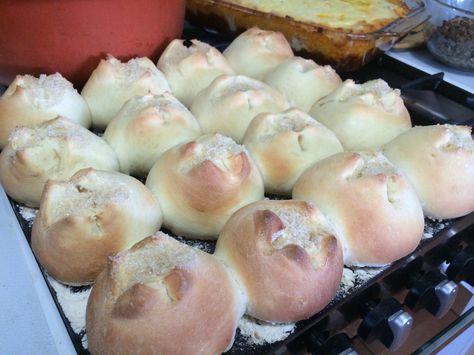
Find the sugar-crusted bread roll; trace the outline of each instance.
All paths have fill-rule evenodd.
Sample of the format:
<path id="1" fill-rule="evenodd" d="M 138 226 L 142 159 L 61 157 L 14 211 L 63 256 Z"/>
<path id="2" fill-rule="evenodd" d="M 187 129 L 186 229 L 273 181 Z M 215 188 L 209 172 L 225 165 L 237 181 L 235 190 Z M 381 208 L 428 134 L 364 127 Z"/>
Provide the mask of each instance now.
<path id="1" fill-rule="evenodd" d="M 97 67 L 92 73 L 82 90 L 81 94 L 87 102 L 91 111 L 93 127 L 104 130 L 112 118 L 115 117 L 125 102 L 134 96 L 139 95 L 144 95 L 150 92 L 155 94 L 159 94 L 166 91 L 170 91 L 169 85 L 164 75 L 154 64 L 151 60 L 145 57 L 131 59 L 127 63 L 123 63 L 117 59 L 109 55 L 106 59 L 102 59 Z"/>
<path id="2" fill-rule="evenodd" d="M 412 128 L 385 145 L 383 151 L 386 156 L 406 174 L 412 183 L 422 203 L 424 212 L 427 216 L 441 219 L 459 217 L 474 211 L 474 142 L 471 135 L 471 127 L 451 125 L 437 125 Z"/>
<path id="3" fill-rule="evenodd" d="M 184 40 L 174 39 L 167 47 L 161 56 L 157 64 L 158 69 L 162 71 L 168 80 L 174 95 L 184 104 L 189 107 L 197 93 L 206 87 L 218 76 L 224 74 L 235 74 L 227 60 L 220 51 L 208 44 L 195 39 L 191 40 L 191 44 L 187 46 Z"/>
<path id="4" fill-rule="evenodd" d="M 59 117 L 31 127 L 18 127 L 12 131 L 7 145 L 0 154 L 0 181 L 8 195 L 16 201 L 32 207 L 38 207 L 44 185 L 48 179 L 57 180 L 66 180 L 79 170 L 85 168 L 90 167 L 100 170 L 110 170 L 117 171 L 119 167 L 116 155 L 110 146 L 101 138 L 79 125 L 63 117 Z"/>
<path id="5" fill-rule="evenodd" d="M 314 103 L 334 90 L 343 82 L 338 74 L 329 65 L 321 66 L 317 64 L 312 60 L 299 57 L 293 57 L 283 62 L 268 72 L 263 79 L 267 84 L 285 94 L 292 104 L 305 112 L 309 111 Z"/>
<path id="6" fill-rule="evenodd" d="M 88 105 L 79 93 L 74 89 L 72 84 L 58 73 L 50 75 L 41 74 L 38 78 L 28 75 L 18 75 L 0 98 L 0 150 L 7 144 L 9 133 L 17 126 L 30 126 L 48 120 L 56 118 L 58 116 L 64 116 L 77 123 L 87 128 L 91 125 L 91 117 Z"/>
<path id="7" fill-rule="evenodd" d="M 285 60 L 293 57 L 294 55 L 290 45 L 282 33 L 273 31 L 268 31 L 253 27 L 244 32 L 234 39 L 224 51 L 223 54 L 237 73 L 261 80 L 267 72 Z"/>
<path id="8" fill-rule="evenodd" d="M 219 133 L 231 137 L 236 141 L 240 143 L 251 120 L 258 114 L 265 112 L 277 113 L 288 109 L 290 105 L 286 99 L 281 93 L 262 82 L 240 75 L 235 76 L 223 75 L 217 78 L 205 89 L 200 92 L 196 97 L 191 107 L 191 111 L 199 121 L 204 133 Z"/>
<path id="9" fill-rule="evenodd" d="M 309 114 L 335 132 L 345 149 L 350 150 L 379 149 L 386 143 L 411 127 L 411 119 L 401 97 L 399 89 L 391 89 L 383 79 L 377 79 L 361 84 L 356 84 L 351 80 L 347 80 L 330 94 L 317 101 L 310 110 Z"/>
<path id="10" fill-rule="evenodd" d="M 249 151 L 262 175 L 266 192 L 281 195 L 290 195 L 294 184 L 300 175 L 310 166 L 317 161 L 344 150 L 334 133 L 301 110 L 293 108 L 278 114 L 263 113 L 253 119 L 244 136 L 243 143 Z"/>
<path id="11" fill-rule="evenodd" d="M 343 246 L 344 263 L 348 265 L 373 266 L 386 264 L 396 260 L 412 252 L 420 242 L 424 226 L 424 218 L 421 205 L 412 186 L 404 175 L 380 153 L 364 152 L 343 152 L 327 158 L 316 163 L 299 178 L 293 189 L 293 198 L 314 202 L 334 224 Z"/>
<path id="12" fill-rule="evenodd" d="M 132 174 L 145 177 L 160 155 L 172 146 L 197 138 L 201 135 L 201 129 L 198 122 L 188 109 L 168 92 L 159 95 L 149 94 L 142 96 L 136 96 L 125 103 L 118 115 L 113 118 L 107 127 L 103 137 L 115 151 L 118 157 L 121 171 L 127 174 Z"/>
<path id="13" fill-rule="evenodd" d="M 232 346 L 237 323 L 245 310 L 245 298 L 225 269 L 213 256 L 181 243 L 162 233 L 159 233 L 136 244 L 129 250 L 120 253 L 110 259 L 107 267 L 95 283 L 88 301 L 86 317 L 86 326 L 89 348 L 92 354 L 166 354 L 195 355 L 220 354 Z"/>
<path id="14" fill-rule="evenodd" d="M 90 168 L 78 171 L 67 181 L 48 181 L 43 191 L 39 212 L 34 222 L 31 235 L 32 248 L 39 262 L 52 277 L 66 284 L 79 285 L 92 283 L 107 264 L 107 257 L 129 248 L 134 244 L 159 230 L 162 222 L 162 215 L 157 199 L 141 182 L 132 177 L 116 172 L 94 170 Z"/>
<path id="15" fill-rule="evenodd" d="M 326 306 L 333 297 L 340 283 L 343 268 L 341 247 L 329 222 L 315 206 L 304 201 L 286 200 L 264 200 L 247 205 L 234 213 L 222 230 L 217 243 L 215 255 L 227 265 L 234 273 L 247 294 L 249 300 L 247 313 L 256 318 L 273 322 L 290 322 L 308 318 Z"/>
<path id="16" fill-rule="evenodd" d="M 177 235 L 202 239 L 216 239 L 221 229 L 232 213 L 246 204 L 262 199 L 264 192 L 263 183 L 259 171 L 243 146 L 237 144 L 230 138 L 217 134 L 210 134 L 202 136 L 195 140 L 172 148 L 165 152 L 157 161 L 147 177 L 146 184 L 155 194 L 158 198 L 164 215 L 163 225 Z"/>

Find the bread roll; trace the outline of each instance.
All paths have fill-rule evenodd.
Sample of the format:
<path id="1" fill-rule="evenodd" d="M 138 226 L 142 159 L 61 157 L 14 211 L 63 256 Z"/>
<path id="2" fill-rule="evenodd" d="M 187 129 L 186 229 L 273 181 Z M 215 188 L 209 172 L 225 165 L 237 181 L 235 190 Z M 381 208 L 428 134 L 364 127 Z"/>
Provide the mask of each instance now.
<path id="1" fill-rule="evenodd" d="M 223 53 L 236 73 L 261 80 L 267 72 L 285 60 L 293 57 L 294 55 L 290 45 L 282 33 L 272 31 L 268 31 L 253 27 L 242 33 L 230 43 Z"/>
<path id="2" fill-rule="evenodd" d="M 272 322 L 290 322 L 308 318 L 326 306 L 333 297 L 340 283 L 343 269 L 341 247 L 330 224 L 318 209 L 313 205 L 303 201 L 285 200 L 266 200 L 250 204 L 242 208 L 231 217 L 224 227 L 217 242 L 215 255 L 232 269 L 246 292 L 249 301 L 247 313 L 259 319 Z"/>
<path id="3" fill-rule="evenodd" d="M 163 225 L 177 235 L 201 239 L 216 239 L 221 229 L 232 213 L 241 207 L 249 203 L 263 198 L 264 191 L 262 179 L 254 163 L 243 146 L 237 144 L 230 138 L 217 134 L 208 134 L 188 143 L 173 147 L 164 153 L 157 161 L 147 177 L 146 184 L 155 194 L 158 198 L 164 214 L 164 220 Z"/>
<path id="4" fill-rule="evenodd" d="M 280 92 L 286 95 L 293 106 L 297 107 L 306 112 L 308 112 L 316 101 L 327 95 L 338 87 L 342 82 L 338 74 L 329 65 L 323 66 L 318 65 L 312 60 L 299 57 L 293 57 L 281 63 L 266 74 L 263 81 Z"/>
<path id="5" fill-rule="evenodd" d="M 125 173 L 140 176 L 146 176 L 158 157 L 165 151 L 174 145 L 189 141 L 202 135 L 199 123 L 186 107 L 168 92 L 159 95 L 149 94 L 132 98 L 123 106 L 118 115 L 113 118 L 107 127 L 103 137 L 115 151 L 120 163 L 120 170 Z"/>
<path id="6" fill-rule="evenodd" d="M 421 200 L 424 212 L 429 217 L 442 219 L 459 217 L 474 211 L 474 144 L 471 134 L 471 126 L 437 125 L 435 126 L 415 127 L 405 132 L 384 146 L 384 154 L 408 176 Z"/>
<path id="7" fill-rule="evenodd" d="M 191 111 L 199 121 L 204 133 L 213 133 L 217 132 L 230 137 L 240 143 L 251 120 L 259 113 L 268 112 L 274 113 L 283 111 L 289 108 L 289 103 L 282 94 L 264 83 L 241 75 L 236 76 L 222 75 L 214 80 L 210 86 L 200 92 L 196 97 L 191 107 Z"/>
<path id="8" fill-rule="evenodd" d="M 391 89 L 384 80 L 378 79 L 361 84 L 356 84 L 351 80 L 347 80 L 330 94 L 316 102 L 310 110 L 309 114 L 335 132 L 345 149 L 350 150 L 379 149 L 386 143 L 411 127 L 411 119 L 401 97 L 399 89 Z"/>
<path id="9" fill-rule="evenodd" d="M 41 74 L 38 78 L 28 75 L 18 75 L 0 98 L 0 150 L 7 144 L 9 133 L 17 126 L 30 126 L 48 120 L 53 119 L 60 115 L 67 117 L 71 120 L 87 128 L 91 123 L 91 118 L 89 109 L 87 104 L 80 94 L 74 89 L 72 84 L 58 73 L 50 75 Z"/>
<path id="10" fill-rule="evenodd" d="M 92 117 L 92 126 L 98 129 L 104 130 L 112 118 L 116 116 L 125 102 L 134 96 L 139 95 L 144 95 L 150 92 L 155 94 L 159 94 L 165 91 L 170 91 L 169 85 L 165 77 L 161 71 L 157 69 L 153 62 L 146 57 L 130 59 L 126 64 L 109 55 L 106 59 L 101 60 L 98 66 L 92 73 L 82 90 L 81 94 L 88 103 Z"/>
<path id="11" fill-rule="evenodd" d="M 392 262 L 412 252 L 420 242 L 424 226 L 424 218 L 420 202 L 414 190 L 406 177 L 380 153 L 364 152 L 343 152 L 319 161 L 306 171 L 297 181 L 293 190 L 293 198 L 314 202 L 333 223 L 341 238 L 345 265 L 378 266 Z"/>
<path id="12" fill-rule="evenodd" d="M 290 109 L 278 114 L 263 113 L 254 118 L 248 128 L 242 143 L 247 147 L 262 175 L 266 193 L 291 196 L 293 186 L 299 176 L 310 166 L 317 161 L 343 151 L 342 147 L 334 133 L 304 112 L 298 109 Z"/>
<path id="13" fill-rule="evenodd" d="M 67 180 L 77 171 L 84 168 L 90 167 L 100 170 L 110 170 L 117 171 L 119 166 L 116 154 L 104 140 L 81 126 L 61 117 L 30 127 L 18 127 L 12 131 L 7 145 L 0 154 L 0 181 L 8 195 L 16 201 L 31 207 L 38 207 L 44 185 L 48 179 L 57 180 Z"/>
<path id="14" fill-rule="evenodd" d="M 49 180 L 46 184 L 43 192 L 39 211 L 33 225 L 31 236 L 32 248 L 39 262 L 52 277 L 66 284 L 75 285 L 91 284 L 106 266 L 107 257 L 130 247 L 137 242 L 159 230 L 161 226 L 162 216 L 157 199 L 141 182 L 129 176 L 115 172 L 100 171 L 89 168 L 78 171 L 69 181 L 57 181 Z"/>
<path id="15" fill-rule="evenodd" d="M 237 324 L 245 308 L 245 298 L 225 269 L 213 256 L 181 243 L 163 233 L 159 233 L 136 244 L 130 249 L 110 258 L 106 269 L 99 277 L 94 285 L 87 305 L 86 326 L 89 348 L 92 354 L 193 354 L 220 354 L 232 345 Z"/>
<path id="16" fill-rule="evenodd" d="M 188 47 L 183 40 L 174 39 L 167 47 L 161 56 L 157 64 L 158 69 L 162 71 L 168 80 L 174 95 L 184 104 L 189 107 L 197 93 L 206 87 L 218 76 L 224 74 L 234 74 L 234 71 L 226 59 L 221 52 L 208 44 L 195 39 L 191 40 L 191 44 Z"/>

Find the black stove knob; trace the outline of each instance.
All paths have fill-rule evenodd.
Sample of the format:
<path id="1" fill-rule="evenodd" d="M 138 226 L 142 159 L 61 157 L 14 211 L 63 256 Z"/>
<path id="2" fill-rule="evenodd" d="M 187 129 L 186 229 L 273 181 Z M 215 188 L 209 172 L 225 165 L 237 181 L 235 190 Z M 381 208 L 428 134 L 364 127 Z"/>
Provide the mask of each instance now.
<path id="1" fill-rule="evenodd" d="M 445 275 L 438 270 L 432 270 L 422 275 L 413 281 L 410 289 L 405 299 L 405 305 L 415 311 L 424 308 L 426 309 L 437 318 L 442 318 L 451 308 L 456 298 L 458 289 L 457 284 L 447 279 Z"/>
<path id="2" fill-rule="evenodd" d="M 311 332 L 307 338 L 306 342 L 308 351 L 315 355 L 323 354 L 326 355 L 356 355 L 358 354 L 352 347 L 351 339 L 344 333 L 340 333 L 333 336 L 329 338 L 323 333 L 315 332 Z"/>
<path id="3" fill-rule="evenodd" d="M 393 298 L 388 298 L 375 305 L 368 305 L 369 309 L 358 329 L 358 334 L 362 339 L 368 343 L 372 343 L 375 339 L 379 339 L 391 352 L 397 350 L 405 341 L 409 335 L 413 324 L 413 318 L 406 312 L 402 308 L 401 304 Z"/>
<path id="4" fill-rule="evenodd" d="M 452 280 L 456 282 L 463 281 L 467 282 L 472 286 L 474 286 L 474 245 L 469 245 L 463 249 L 455 256 L 452 259 L 449 266 L 446 271 L 447 276 Z"/>

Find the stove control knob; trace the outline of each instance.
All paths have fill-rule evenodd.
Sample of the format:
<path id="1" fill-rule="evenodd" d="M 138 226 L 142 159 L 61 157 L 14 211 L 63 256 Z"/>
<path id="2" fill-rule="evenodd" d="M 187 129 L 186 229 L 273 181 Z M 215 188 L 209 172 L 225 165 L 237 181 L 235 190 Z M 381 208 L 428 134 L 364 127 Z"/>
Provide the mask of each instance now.
<path id="1" fill-rule="evenodd" d="M 336 355 L 359 355 L 352 347 L 351 340 L 345 333 L 339 333 L 327 339 L 323 334 L 325 333 L 311 332 L 309 336 L 306 340 L 307 347 L 308 351 L 315 355 L 319 354 Z"/>
<path id="2" fill-rule="evenodd" d="M 442 274 L 439 270 L 433 270 L 426 273 L 415 280 L 413 280 L 412 285 L 405 299 L 405 305 L 415 311 L 424 308 L 426 309 L 437 318 L 442 318 L 451 308 L 456 298 L 458 289 L 457 285 L 452 281 L 447 280 L 446 276 Z"/>
<path id="3" fill-rule="evenodd" d="M 413 318 L 406 312 L 402 308 L 401 304 L 393 298 L 389 298 L 382 301 L 378 304 L 370 308 L 360 325 L 358 329 L 358 334 L 362 339 L 368 343 L 372 343 L 375 339 L 379 339 L 391 352 L 397 350 L 405 341 L 409 335 L 413 324 Z"/>
<path id="4" fill-rule="evenodd" d="M 450 264 L 446 271 L 447 276 L 452 280 L 456 282 L 465 281 L 474 287 L 474 245 L 470 245 L 463 249 L 452 259 Z"/>

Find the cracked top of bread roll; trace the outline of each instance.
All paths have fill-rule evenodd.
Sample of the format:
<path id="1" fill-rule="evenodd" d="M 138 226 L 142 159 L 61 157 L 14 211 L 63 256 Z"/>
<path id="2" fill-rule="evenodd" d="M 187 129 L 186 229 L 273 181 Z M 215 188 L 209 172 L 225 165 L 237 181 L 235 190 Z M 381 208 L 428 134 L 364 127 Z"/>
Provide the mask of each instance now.
<path id="1" fill-rule="evenodd" d="M 372 80 L 362 84 L 358 84 L 349 79 L 332 92 L 315 103 L 309 114 L 335 132 L 345 149 L 350 150 L 379 149 L 386 143 L 411 127 L 411 119 L 401 97 L 399 89 L 391 89 L 383 79 Z"/>
<path id="2" fill-rule="evenodd" d="M 312 60 L 299 57 L 293 57 L 283 62 L 268 72 L 262 80 L 285 95 L 293 105 L 308 113 L 314 103 L 334 90 L 342 83 L 342 80 L 332 67 L 328 65 L 324 66 L 320 66 Z"/>
<path id="3" fill-rule="evenodd" d="M 247 295 L 249 301 L 247 313 L 259 319 L 272 322 L 289 322 L 308 318 L 326 306 L 334 296 L 340 282 L 343 268 L 341 247 L 335 235 L 334 229 L 318 208 L 308 202 L 292 200 L 264 200 L 247 205 L 234 213 L 222 230 L 217 243 L 215 255 L 233 271 Z"/>
<path id="4" fill-rule="evenodd" d="M 40 208 L 33 225 L 31 236 L 32 248 L 40 263 L 52 277 L 63 283 L 74 285 L 91 284 L 106 265 L 107 257 L 130 247 L 137 242 L 159 230 L 161 226 L 162 218 L 161 209 L 155 196 L 141 182 L 130 176 L 115 172 L 90 169 L 79 170 L 69 181 L 48 181 L 43 191 Z"/>
<path id="5" fill-rule="evenodd" d="M 61 116 L 64 116 L 77 123 L 87 128 L 91 125 L 91 115 L 87 104 L 78 92 L 74 89 L 72 84 L 58 73 L 50 75 L 41 74 L 38 78 L 28 75 L 18 75 L 0 98 L 0 150 L 7 144 L 9 133 L 17 126 L 29 126 Z"/>
<path id="6" fill-rule="evenodd" d="M 173 146 L 196 138 L 201 135 L 201 129 L 197 120 L 185 106 L 168 92 L 159 95 L 149 94 L 135 97 L 127 101 L 118 114 L 111 121 L 105 131 L 103 138 L 107 141 L 117 154 L 122 172 L 139 176 L 146 176 L 153 165 L 162 153 Z"/>
<path id="7" fill-rule="evenodd" d="M 267 72 L 285 60 L 293 57 L 294 55 L 290 45 L 282 33 L 273 31 L 268 31 L 253 27 L 244 32 L 233 40 L 223 53 L 236 73 L 252 77 L 261 80 Z"/>
<path id="8" fill-rule="evenodd" d="M 130 249 L 110 258 L 106 270 L 100 275 L 93 288 L 87 305 L 86 324 L 89 348 L 92 354 L 123 354 L 139 352 L 145 354 L 220 354 L 232 346 L 237 323 L 245 308 L 245 298 L 225 269 L 213 256 L 187 246 L 162 233 L 158 233 L 136 244 Z"/>
<path id="9" fill-rule="evenodd" d="M 220 51 L 208 44 L 195 39 L 191 40 L 191 44 L 187 45 L 185 41 L 180 39 L 174 39 L 167 47 L 158 61 L 157 66 L 165 75 L 171 87 L 173 94 L 185 105 L 189 107 L 197 93 L 206 87 L 218 76 L 224 74 L 234 74 L 234 71 L 226 59 Z"/>
<path id="10" fill-rule="evenodd" d="M 116 155 L 110 146 L 101 138 L 79 125 L 63 117 L 59 117 L 31 127 L 18 127 L 12 131 L 7 145 L 0 154 L 0 181 L 10 197 L 16 201 L 31 207 L 38 207 L 44 185 L 48 179 L 59 180 L 66 180 L 79 170 L 85 168 L 90 167 L 101 170 L 110 170 L 117 171 L 119 167 Z"/>
<path id="11" fill-rule="evenodd" d="M 116 116 L 125 102 L 134 96 L 150 93 L 159 94 L 166 91 L 171 91 L 168 83 L 164 75 L 154 64 L 151 60 L 145 57 L 131 59 L 127 62 L 123 63 L 109 54 L 106 59 L 102 59 L 97 67 L 92 73 L 82 90 L 81 94 L 87 102 L 91 111 L 92 121 L 92 126 L 98 129 L 104 130 L 112 118 Z"/>
<path id="12" fill-rule="evenodd" d="M 428 216 L 434 218 L 453 218 L 462 216 L 474 211 L 474 142 L 471 135 L 471 127 L 467 126 L 445 125 L 415 127 L 403 133 L 384 146 L 383 150 L 385 155 L 406 174 L 412 183 L 422 203 L 424 213 Z"/>
<path id="13" fill-rule="evenodd" d="M 263 178 L 266 192 L 281 195 L 290 195 L 294 184 L 299 176 L 310 166 L 317 161 L 337 153 L 342 152 L 343 148 L 334 133 L 301 110 L 293 108 L 283 112 L 274 114 L 266 113 L 261 114 L 254 118 L 248 128 L 242 143 L 246 146 L 260 171 Z"/>
<path id="14" fill-rule="evenodd" d="M 424 218 L 420 202 L 408 179 L 380 153 L 368 152 L 343 152 L 319 161 L 306 171 L 297 181 L 293 190 L 293 198 L 314 202 L 331 221 L 338 232 L 343 248 L 344 261 L 345 265 L 370 266 L 378 266 L 392 262 L 412 252 L 418 245 L 423 234 Z"/>
<path id="15" fill-rule="evenodd" d="M 230 137 L 240 143 L 251 120 L 257 115 L 264 112 L 268 112 L 275 113 L 283 111 L 289 108 L 289 103 L 281 93 L 262 82 L 242 75 L 222 75 L 217 78 L 206 88 L 197 95 L 191 107 L 191 111 L 199 121 L 204 133 L 213 133 L 217 132 Z"/>
<path id="16" fill-rule="evenodd" d="M 157 161 L 151 170 L 147 178 L 146 184 L 155 194 L 158 198 L 164 214 L 164 220 L 163 225 L 177 235 L 202 239 L 216 239 L 221 229 L 232 213 L 241 207 L 249 203 L 263 198 L 264 191 L 262 179 L 257 168 L 244 147 L 235 143 L 231 138 L 216 134 L 209 134 L 187 143 L 172 148 L 165 152 Z"/>

